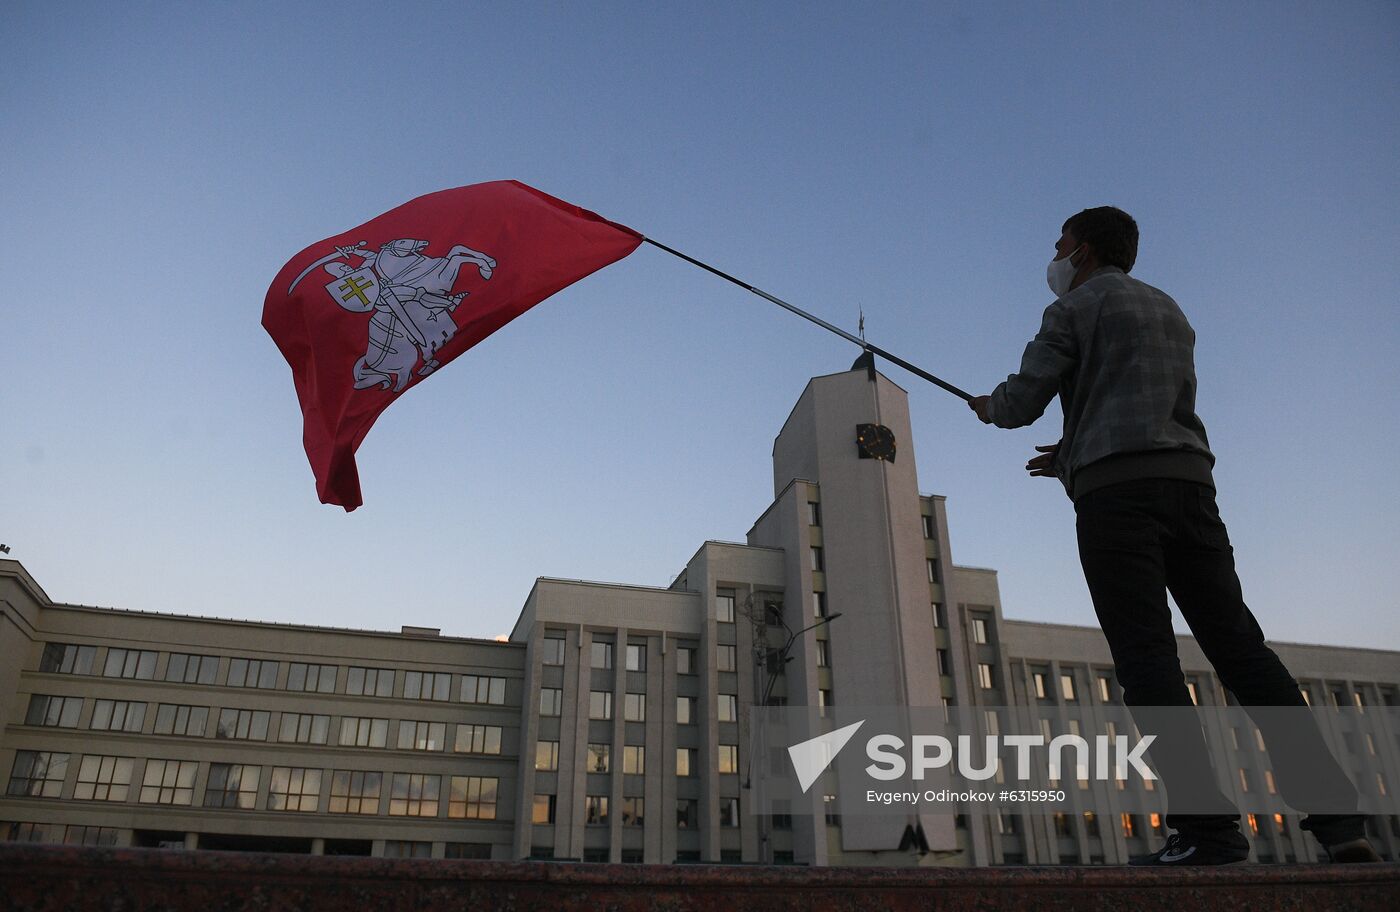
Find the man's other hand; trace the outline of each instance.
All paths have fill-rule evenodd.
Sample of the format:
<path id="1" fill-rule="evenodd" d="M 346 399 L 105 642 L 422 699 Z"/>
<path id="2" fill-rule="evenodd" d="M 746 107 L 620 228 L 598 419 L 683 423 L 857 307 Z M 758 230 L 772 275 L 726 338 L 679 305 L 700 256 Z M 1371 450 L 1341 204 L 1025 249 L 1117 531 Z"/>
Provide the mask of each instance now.
<path id="1" fill-rule="evenodd" d="M 987 410 L 989 400 L 989 396 L 976 396 L 968 402 L 969 406 L 976 414 L 979 419 L 985 424 L 992 423 Z"/>
<path id="2" fill-rule="evenodd" d="M 1036 452 L 1041 454 L 1031 458 L 1026 465 L 1026 469 L 1031 477 L 1056 477 L 1052 465 L 1053 461 L 1060 444 L 1058 443 L 1046 446 L 1035 446 Z"/>

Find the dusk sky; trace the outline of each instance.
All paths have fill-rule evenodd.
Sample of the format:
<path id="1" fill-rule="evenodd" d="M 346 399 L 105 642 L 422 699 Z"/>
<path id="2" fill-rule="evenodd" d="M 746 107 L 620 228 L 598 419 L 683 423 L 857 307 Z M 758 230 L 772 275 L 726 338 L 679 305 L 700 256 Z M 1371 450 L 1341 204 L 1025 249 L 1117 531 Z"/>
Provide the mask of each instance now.
<path id="1" fill-rule="evenodd" d="M 0 59 L 0 338 L 0 538 L 56 601 L 168 612 L 391 630 L 408 623 L 476 637 L 507 633 L 537 576 L 667 586 L 705 539 L 740 541 L 772 499 L 771 442 L 810 377 L 848 369 L 855 346 L 649 246 L 543 302 L 407 394 L 382 416 L 358 453 L 365 505 L 352 514 L 317 502 L 289 368 L 259 323 L 267 284 L 296 252 L 425 192 L 515 178 L 703 259 L 852 332 L 863 307 L 869 340 L 976 394 L 1012 373 L 1050 298 L 1044 273 L 1064 219 L 1085 207 L 1112 203 L 1134 214 L 1142 232 L 1136 276 L 1175 297 L 1196 329 L 1199 401 L 1247 600 L 1272 640 L 1400 648 L 1400 3 L 942 3 L 6 3 Z M 1008 618 L 1095 625 L 1075 548 L 1073 507 L 1058 482 L 1024 475 L 1034 445 L 1059 439 L 1058 406 L 1028 430 L 985 428 L 961 401 L 890 364 L 881 367 L 909 393 L 921 490 L 946 495 L 955 563 L 996 568 Z"/>

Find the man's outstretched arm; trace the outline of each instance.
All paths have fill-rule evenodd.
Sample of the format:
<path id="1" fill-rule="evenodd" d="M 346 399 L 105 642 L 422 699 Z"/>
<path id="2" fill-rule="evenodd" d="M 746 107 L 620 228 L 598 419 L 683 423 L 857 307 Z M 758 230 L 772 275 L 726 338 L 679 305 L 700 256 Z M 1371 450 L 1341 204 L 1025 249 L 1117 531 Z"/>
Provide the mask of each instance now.
<path id="1" fill-rule="evenodd" d="M 980 396 L 970 400 L 969 405 L 982 421 L 1004 428 L 1015 428 L 1029 425 L 1039 418 L 1059 390 L 1062 378 L 1072 372 L 1078 359 L 1077 343 L 1066 309 L 1057 301 L 1045 309 L 1040 332 L 1027 344 L 1018 373 L 1011 375 L 988 396 Z"/>

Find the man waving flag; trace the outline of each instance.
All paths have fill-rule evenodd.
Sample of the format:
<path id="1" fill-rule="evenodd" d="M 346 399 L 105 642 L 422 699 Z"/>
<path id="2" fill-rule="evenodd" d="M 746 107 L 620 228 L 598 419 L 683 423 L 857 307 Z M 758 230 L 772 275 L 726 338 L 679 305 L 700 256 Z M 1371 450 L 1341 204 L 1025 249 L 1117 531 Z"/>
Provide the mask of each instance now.
<path id="1" fill-rule="evenodd" d="M 262 323 L 291 366 L 304 420 L 304 444 L 321 501 L 353 510 L 362 503 L 354 453 L 380 413 L 398 396 L 520 314 L 561 289 L 632 252 L 644 240 L 639 233 L 515 181 L 497 181 L 441 191 L 416 198 L 360 226 L 306 248 L 283 267 L 266 294 Z"/>

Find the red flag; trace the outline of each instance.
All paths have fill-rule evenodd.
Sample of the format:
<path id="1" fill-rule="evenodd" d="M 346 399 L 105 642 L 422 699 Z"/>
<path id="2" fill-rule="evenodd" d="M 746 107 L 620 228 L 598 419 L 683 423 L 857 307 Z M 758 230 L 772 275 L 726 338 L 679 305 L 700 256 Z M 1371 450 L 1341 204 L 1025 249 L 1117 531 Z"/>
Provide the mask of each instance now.
<path id="1" fill-rule="evenodd" d="M 643 241 L 639 233 L 515 181 L 497 181 L 441 191 L 416 198 L 360 226 L 306 248 L 283 267 L 267 292 L 262 322 L 291 367 L 304 419 L 304 444 L 321 501 L 353 510 L 362 503 L 354 453 L 380 413 L 400 395 L 520 314 L 557 291 L 632 252 Z"/>

